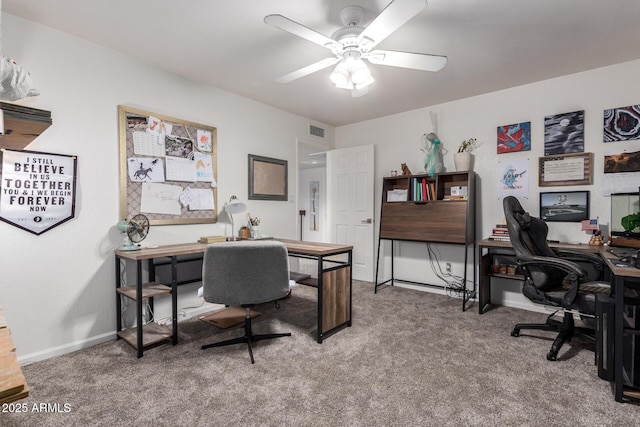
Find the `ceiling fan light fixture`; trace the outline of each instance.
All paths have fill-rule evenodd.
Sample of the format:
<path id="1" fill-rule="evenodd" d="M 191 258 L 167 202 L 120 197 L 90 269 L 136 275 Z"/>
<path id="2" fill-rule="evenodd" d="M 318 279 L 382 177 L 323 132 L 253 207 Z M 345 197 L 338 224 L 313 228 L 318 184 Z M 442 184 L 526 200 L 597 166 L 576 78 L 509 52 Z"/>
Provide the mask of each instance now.
<path id="1" fill-rule="evenodd" d="M 333 71 L 330 76 L 330 80 L 338 87 L 346 87 L 349 83 L 349 71 L 347 66 L 344 61 L 340 61 Z"/>
<path id="2" fill-rule="evenodd" d="M 352 63 L 351 72 L 351 80 L 355 86 L 360 85 L 370 80 L 371 79 L 371 75 L 369 70 L 365 63 L 361 59 L 357 59 Z"/>

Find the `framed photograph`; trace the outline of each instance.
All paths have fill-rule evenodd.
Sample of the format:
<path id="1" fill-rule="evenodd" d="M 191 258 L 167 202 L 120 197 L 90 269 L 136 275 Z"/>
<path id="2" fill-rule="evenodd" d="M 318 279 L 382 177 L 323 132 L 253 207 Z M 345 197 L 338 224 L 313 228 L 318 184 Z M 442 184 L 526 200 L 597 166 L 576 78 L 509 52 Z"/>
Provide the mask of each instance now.
<path id="1" fill-rule="evenodd" d="M 593 153 L 576 153 L 551 156 L 539 157 L 539 180 L 538 184 L 540 187 L 549 186 L 588 185 L 592 185 L 593 165 Z"/>
<path id="2" fill-rule="evenodd" d="M 288 161 L 248 154 L 248 162 L 249 200 L 265 200 L 288 201 Z"/>
<path id="3" fill-rule="evenodd" d="M 547 222 L 580 222 L 590 218 L 589 205 L 590 191 L 570 191 L 566 192 L 540 192 L 540 218 Z"/>

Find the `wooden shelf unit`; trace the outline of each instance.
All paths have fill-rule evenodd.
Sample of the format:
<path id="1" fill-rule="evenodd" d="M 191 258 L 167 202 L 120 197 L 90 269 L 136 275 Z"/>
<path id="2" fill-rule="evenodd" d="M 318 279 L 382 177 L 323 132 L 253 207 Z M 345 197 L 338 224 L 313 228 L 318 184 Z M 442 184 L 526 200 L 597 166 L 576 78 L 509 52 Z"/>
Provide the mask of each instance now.
<path id="1" fill-rule="evenodd" d="M 375 283 L 375 293 L 379 286 L 396 281 L 435 287 L 443 286 L 397 279 L 394 276 L 394 256 L 393 241 L 425 242 L 462 245 L 465 249 L 464 260 L 465 270 L 464 275 L 463 310 L 465 310 L 466 302 L 475 296 L 475 277 L 473 278 L 474 290 L 466 290 L 468 255 L 468 246 L 473 245 L 474 266 L 475 264 L 475 174 L 473 171 L 449 172 L 437 174 L 433 178 L 425 174 L 388 177 L 383 178 L 380 224 Z M 380 259 L 380 250 L 383 240 L 391 240 L 391 279 L 378 284 L 378 274 Z M 392 190 L 406 190 L 407 196 L 406 201 L 389 201 L 388 196 Z M 416 186 L 423 182 L 434 191 L 421 199 Z M 452 188 L 466 187 L 467 196 L 463 199 L 452 195 Z"/>
<path id="2" fill-rule="evenodd" d="M 11 333 L 6 323 L 2 307 L 0 307 L 0 403 L 6 404 L 29 396 L 29 389 L 17 359 L 13 342 L 11 338 Z"/>
<path id="3" fill-rule="evenodd" d="M 157 281 L 154 260 L 148 257 L 140 251 L 123 251 L 117 250 L 115 259 L 116 269 L 116 287 L 117 327 L 117 339 L 123 339 L 136 350 L 138 358 L 142 357 L 145 349 L 167 342 L 177 345 L 177 288 L 178 284 L 177 277 L 173 274 L 171 285 L 164 285 Z M 146 322 L 143 318 L 143 303 L 146 299 L 152 312 L 154 307 L 154 297 L 171 295 L 172 301 L 172 310 L 171 327 L 159 325 L 152 321 Z M 122 296 L 135 302 L 136 326 L 124 328 L 122 322 Z M 136 285 L 123 286 L 122 280 L 121 261 L 134 260 L 136 264 Z M 145 259 L 148 263 L 149 273 L 149 282 L 142 282 L 142 263 Z M 177 272 L 177 257 L 171 261 L 172 270 Z"/>
<path id="4" fill-rule="evenodd" d="M 4 148 L 18 150 L 22 150 L 37 137 L 52 125 L 51 112 L 34 108 L 10 103 L 0 102 L 0 108 L 4 113 L 4 130 L 5 134 L 0 137 L 0 148 Z"/>

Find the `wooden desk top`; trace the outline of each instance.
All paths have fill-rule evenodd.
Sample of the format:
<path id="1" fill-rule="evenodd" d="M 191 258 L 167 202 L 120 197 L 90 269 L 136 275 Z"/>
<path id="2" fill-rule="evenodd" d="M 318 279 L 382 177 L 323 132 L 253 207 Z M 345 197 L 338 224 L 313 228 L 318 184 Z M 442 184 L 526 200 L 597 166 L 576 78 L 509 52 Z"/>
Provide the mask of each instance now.
<path id="1" fill-rule="evenodd" d="M 156 258 L 203 253 L 208 244 L 204 243 L 194 242 L 159 246 L 155 248 L 145 248 L 135 251 L 126 251 L 116 250 L 115 253 L 119 257 L 135 261 Z M 352 250 L 352 246 L 325 243 L 301 241 L 284 239 L 274 239 L 284 243 L 290 253 L 296 254 L 320 256 L 325 256 L 342 253 Z"/>
<path id="2" fill-rule="evenodd" d="M 558 249 L 575 250 L 587 252 L 592 253 L 598 253 L 601 246 L 597 246 L 586 244 L 577 244 L 558 242 L 549 242 L 549 247 Z M 511 242 L 484 239 L 477 242 L 479 247 L 494 248 L 512 248 Z"/>
<path id="3" fill-rule="evenodd" d="M 605 261 L 613 274 L 617 276 L 640 278 L 640 269 L 633 266 L 622 266 L 622 264 L 615 263 L 618 257 L 610 252 L 606 250 L 608 248 L 600 246 L 599 254 Z"/>

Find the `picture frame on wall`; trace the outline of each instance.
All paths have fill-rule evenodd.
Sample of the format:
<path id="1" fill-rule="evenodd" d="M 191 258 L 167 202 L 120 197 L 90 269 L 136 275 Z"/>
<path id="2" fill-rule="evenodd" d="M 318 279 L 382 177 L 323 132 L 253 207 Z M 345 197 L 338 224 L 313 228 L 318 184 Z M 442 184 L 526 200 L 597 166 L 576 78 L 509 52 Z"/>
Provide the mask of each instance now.
<path id="1" fill-rule="evenodd" d="M 590 191 L 563 191 L 559 192 L 540 192 L 540 218 L 547 222 L 579 222 L 589 219 L 590 199 Z"/>
<path id="2" fill-rule="evenodd" d="M 568 154 L 540 157 L 539 162 L 538 184 L 540 187 L 551 186 L 584 185 L 591 185 L 593 177 L 593 153 L 575 153 L 573 154 Z"/>
<path id="3" fill-rule="evenodd" d="M 640 104 L 603 110 L 603 142 L 627 141 L 640 139 Z"/>
<path id="4" fill-rule="evenodd" d="M 531 122 L 521 122 L 521 123 L 499 126 L 497 128 L 497 153 L 502 154 L 511 152 L 530 151 L 531 149 Z"/>
<path id="5" fill-rule="evenodd" d="M 249 183 L 248 200 L 263 200 L 288 201 L 288 161 L 250 154 L 248 156 L 248 181 Z"/>
<path id="6" fill-rule="evenodd" d="M 552 155 L 584 152 L 584 110 L 546 116 L 544 120 L 544 156 Z"/>

